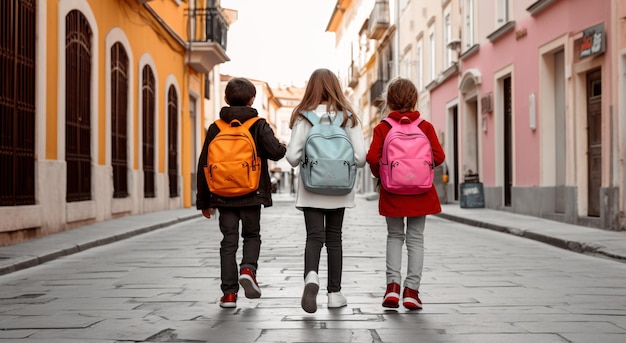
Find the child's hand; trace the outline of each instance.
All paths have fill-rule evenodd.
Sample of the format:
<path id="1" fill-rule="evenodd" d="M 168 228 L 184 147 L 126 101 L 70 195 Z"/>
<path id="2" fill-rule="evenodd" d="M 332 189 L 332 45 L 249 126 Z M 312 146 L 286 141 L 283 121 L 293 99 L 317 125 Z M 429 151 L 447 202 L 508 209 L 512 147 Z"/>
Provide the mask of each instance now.
<path id="1" fill-rule="evenodd" d="M 212 214 L 215 214 L 215 209 L 213 208 L 202 209 L 202 213 L 206 218 L 210 219 Z"/>

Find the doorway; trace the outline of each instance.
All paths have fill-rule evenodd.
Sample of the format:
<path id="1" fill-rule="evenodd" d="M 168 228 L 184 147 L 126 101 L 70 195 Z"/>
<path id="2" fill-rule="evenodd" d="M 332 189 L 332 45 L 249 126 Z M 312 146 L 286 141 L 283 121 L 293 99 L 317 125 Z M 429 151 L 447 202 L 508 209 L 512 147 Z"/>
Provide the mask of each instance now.
<path id="1" fill-rule="evenodd" d="M 587 146 L 588 158 L 587 163 L 588 187 L 587 191 L 588 197 L 588 216 L 593 217 L 600 217 L 600 195 L 602 168 L 602 142 L 601 127 L 602 119 L 601 106 L 602 100 L 601 73 L 601 69 L 596 69 L 587 73 Z"/>
<path id="2" fill-rule="evenodd" d="M 459 181 L 460 177 L 459 168 L 459 156 L 458 152 L 459 142 L 459 125 L 458 110 L 458 106 L 455 106 L 451 109 L 452 113 L 452 137 L 453 141 L 452 148 L 453 161 L 452 166 L 454 193 L 454 201 L 459 201 Z"/>
<path id="3" fill-rule="evenodd" d="M 476 174 L 480 175 L 479 164 L 479 131 L 478 108 L 477 98 L 473 97 L 466 102 L 465 128 L 464 149 L 464 154 L 463 175 Z"/>
<path id="4" fill-rule="evenodd" d="M 192 126 L 190 138 L 191 142 L 191 157 L 190 161 L 191 197 L 191 201 L 192 205 L 196 205 L 197 183 L 197 158 L 198 154 L 197 149 L 197 134 L 198 128 L 196 110 L 196 106 L 197 106 L 195 97 L 190 97 L 189 109 L 190 121 Z"/>
<path id="5" fill-rule="evenodd" d="M 565 203 L 566 195 L 565 191 L 566 169 L 566 128 L 565 105 L 565 64 L 564 51 L 562 50 L 554 54 L 554 90 L 555 100 L 554 104 L 555 122 L 555 133 L 554 137 L 555 151 L 555 213 L 565 213 Z"/>
<path id="6" fill-rule="evenodd" d="M 502 84 L 503 88 L 503 106 L 504 128 L 503 127 L 504 138 L 504 206 L 508 207 L 511 206 L 513 175 L 513 158 L 512 117 L 512 100 L 511 77 L 507 76 L 503 80 Z"/>

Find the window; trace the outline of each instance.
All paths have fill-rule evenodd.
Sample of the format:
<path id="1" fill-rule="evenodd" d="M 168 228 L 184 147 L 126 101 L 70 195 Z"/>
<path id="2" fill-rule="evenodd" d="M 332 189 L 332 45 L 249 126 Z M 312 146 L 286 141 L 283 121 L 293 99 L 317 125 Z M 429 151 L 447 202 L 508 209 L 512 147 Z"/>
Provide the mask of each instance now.
<path id="1" fill-rule="evenodd" d="M 402 56 L 402 60 L 400 62 L 400 75 L 405 78 L 411 79 L 412 67 L 411 65 L 412 63 L 411 59 L 412 55 L 411 50 L 410 50 Z"/>
<path id="2" fill-rule="evenodd" d="M 418 90 L 422 90 L 424 87 L 424 82 L 423 77 L 424 79 L 423 62 L 423 42 L 421 39 L 417 42 L 416 55 L 416 70 L 417 74 L 416 78 L 417 82 L 416 87 L 417 85 Z"/>
<path id="3" fill-rule="evenodd" d="M 475 6 L 475 0 L 466 0 L 465 5 L 466 3 L 465 10 L 465 24 L 464 39 L 465 43 L 464 45 L 465 49 L 471 48 L 475 43 L 475 36 L 474 32 L 475 26 L 475 18 L 474 14 Z"/>
<path id="4" fill-rule="evenodd" d="M 127 54 L 122 44 L 118 42 L 111 47 L 111 154 L 111 159 L 113 174 L 113 198 L 123 198 L 128 196 L 128 186 L 127 135 L 128 130 L 127 126 L 129 87 L 128 73 L 129 63 Z"/>
<path id="5" fill-rule="evenodd" d="M 366 32 L 368 31 L 364 30 L 360 33 L 359 40 L 359 46 L 358 65 L 361 66 L 365 66 L 367 61 L 368 53 L 370 49 L 369 41 L 370 41 L 367 36 Z"/>
<path id="6" fill-rule="evenodd" d="M 394 66 L 393 59 L 393 53 L 391 45 L 387 44 L 384 48 L 382 48 L 379 54 L 380 60 L 379 58 L 378 75 L 378 80 L 382 80 L 383 84 L 384 84 L 393 77 L 393 72 L 392 70 Z"/>
<path id="7" fill-rule="evenodd" d="M 429 81 L 431 81 L 435 80 L 436 72 L 435 66 L 436 58 L 436 50 L 435 36 L 434 27 L 430 27 L 429 32 L 429 50 L 430 54 L 429 63 Z"/>
<path id="8" fill-rule="evenodd" d="M 35 204 L 35 67 L 36 46 L 35 42 L 36 28 L 36 12 L 35 1 L 4 0 L 0 2 L 0 71 L 0 176 L 0 206 L 14 206 Z"/>
<path id="9" fill-rule="evenodd" d="M 154 132 L 155 128 L 155 79 L 151 67 L 147 65 L 142 69 L 142 114 L 143 124 L 142 129 L 143 137 L 142 141 L 144 184 L 144 197 L 149 198 L 155 197 L 155 136 Z"/>
<path id="10" fill-rule="evenodd" d="M 498 0 L 497 3 L 497 21 L 496 25 L 497 27 L 501 26 L 505 24 L 510 20 L 509 15 L 509 0 Z"/>
<path id="11" fill-rule="evenodd" d="M 446 10 L 447 13 L 444 14 L 443 29 L 443 43 L 444 69 L 449 67 L 453 64 L 452 57 L 452 50 L 448 46 L 452 39 L 451 14 L 450 16 L 449 10 Z"/>
<path id="12" fill-rule="evenodd" d="M 169 197 L 177 197 L 179 193 L 178 192 L 178 147 L 177 143 L 178 139 L 178 95 L 174 86 L 170 86 L 168 92 L 168 100 L 167 104 L 168 114 L 168 167 L 169 189 Z"/>
<path id="13" fill-rule="evenodd" d="M 66 124 L 66 175 L 67 179 L 66 194 L 67 202 L 83 201 L 91 199 L 91 73 L 92 31 L 84 15 L 76 9 L 66 15 L 66 76 L 65 97 L 66 105 L 65 110 Z"/>
<path id="14" fill-rule="evenodd" d="M 206 73 L 205 75 L 204 73 L 204 95 L 205 99 L 210 100 L 211 98 L 211 77 L 210 79 L 211 74 L 210 73 Z"/>

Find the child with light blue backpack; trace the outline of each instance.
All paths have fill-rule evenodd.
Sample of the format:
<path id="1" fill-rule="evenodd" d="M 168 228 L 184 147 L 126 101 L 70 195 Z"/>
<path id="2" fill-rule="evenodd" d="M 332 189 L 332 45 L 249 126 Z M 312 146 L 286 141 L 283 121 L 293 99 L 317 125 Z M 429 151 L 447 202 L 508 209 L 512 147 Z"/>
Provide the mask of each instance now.
<path id="1" fill-rule="evenodd" d="M 298 209 L 303 211 L 306 230 L 306 241 L 304 259 L 304 274 L 305 284 L 301 301 L 302 308 L 309 313 L 317 312 L 317 296 L 319 289 L 319 278 L 318 274 L 321 249 L 326 244 L 328 267 L 328 308 L 335 308 L 347 306 L 347 299 L 341 292 L 342 266 L 343 259 L 342 244 L 342 228 L 345 209 L 355 207 L 354 188 L 345 191 L 318 191 L 304 185 L 302 174 L 307 167 L 306 142 L 313 125 L 339 125 L 349 139 L 352 152 L 346 154 L 354 162 L 345 162 L 359 169 L 365 166 L 366 149 L 362 132 L 362 126 L 354 110 L 345 96 L 337 76 L 328 69 L 321 68 L 314 71 L 309 79 L 302 100 L 293 110 L 290 122 L 291 136 L 285 157 L 293 167 L 300 167 L 295 205 Z M 349 149 L 349 145 L 338 143 L 336 149 L 326 149 L 342 152 Z"/>

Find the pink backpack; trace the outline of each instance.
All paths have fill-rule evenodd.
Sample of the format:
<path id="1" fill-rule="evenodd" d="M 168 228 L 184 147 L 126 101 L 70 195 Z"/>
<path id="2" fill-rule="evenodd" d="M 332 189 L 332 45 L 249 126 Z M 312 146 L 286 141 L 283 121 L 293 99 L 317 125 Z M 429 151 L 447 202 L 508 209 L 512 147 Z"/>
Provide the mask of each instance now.
<path id="1" fill-rule="evenodd" d="M 425 193 L 432 188 L 434 176 L 434 165 L 432 148 L 429 139 L 419 127 L 423 119 L 419 117 L 414 123 L 406 116 L 401 118 L 399 122 L 390 118 L 383 119 L 392 126 L 384 141 L 382 155 L 380 162 L 380 177 L 382 185 L 388 192 L 403 195 L 413 195 Z"/>

